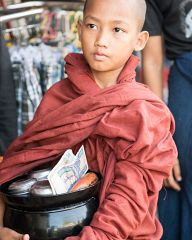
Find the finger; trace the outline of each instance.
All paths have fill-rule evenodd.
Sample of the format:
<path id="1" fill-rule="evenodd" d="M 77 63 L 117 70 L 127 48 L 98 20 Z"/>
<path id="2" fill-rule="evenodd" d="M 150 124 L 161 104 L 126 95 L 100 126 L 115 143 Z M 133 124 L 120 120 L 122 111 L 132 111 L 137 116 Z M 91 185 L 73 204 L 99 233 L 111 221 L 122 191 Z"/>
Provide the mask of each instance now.
<path id="1" fill-rule="evenodd" d="M 167 180 L 164 180 L 163 185 L 164 187 L 168 187 L 168 185 Z"/>
<path id="2" fill-rule="evenodd" d="M 181 189 L 181 188 L 178 182 L 174 179 L 173 175 L 172 175 L 167 179 L 167 183 L 168 187 L 169 187 L 177 191 L 180 191 Z"/>
<path id="3" fill-rule="evenodd" d="M 30 236 L 28 234 L 24 234 L 22 240 L 30 240 Z"/>
<path id="4" fill-rule="evenodd" d="M 181 181 L 182 179 L 181 173 L 180 164 L 178 159 L 176 159 L 176 162 L 173 168 L 173 172 L 174 176 L 177 181 Z"/>

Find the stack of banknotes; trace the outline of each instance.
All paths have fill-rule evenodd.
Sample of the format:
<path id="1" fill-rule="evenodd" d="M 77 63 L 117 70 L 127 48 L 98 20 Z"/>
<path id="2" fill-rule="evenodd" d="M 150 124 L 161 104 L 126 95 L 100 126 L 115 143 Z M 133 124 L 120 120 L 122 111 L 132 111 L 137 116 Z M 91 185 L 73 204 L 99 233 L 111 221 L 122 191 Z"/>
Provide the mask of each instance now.
<path id="1" fill-rule="evenodd" d="M 79 150 L 76 155 L 74 155 L 71 149 L 66 150 L 65 152 L 59 161 L 51 171 L 48 176 L 48 179 L 52 189 L 54 195 L 62 194 L 65 193 L 69 192 L 73 185 L 83 176 L 87 173 L 88 169 L 88 165 L 86 156 L 85 151 L 83 145 Z"/>

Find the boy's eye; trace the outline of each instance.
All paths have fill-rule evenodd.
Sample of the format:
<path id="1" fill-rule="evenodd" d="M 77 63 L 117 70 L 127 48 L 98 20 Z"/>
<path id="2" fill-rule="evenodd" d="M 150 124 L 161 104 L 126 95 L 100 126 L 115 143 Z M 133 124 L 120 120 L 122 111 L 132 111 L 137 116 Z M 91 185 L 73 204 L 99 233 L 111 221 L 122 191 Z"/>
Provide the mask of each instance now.
<path id="1" fill-rule="evenodd" d="M 87 24 L 87 27 L 91 29 L 97 29 L 97 26 L 94 24 Z"/>
<path id="2" fill-rule="evenodd" d="M 114 31 L 118 33 L 118 32 L 122 32 L 124 31 L 120 28 L 116 27 L 115 29 L 114 27 Z"/>

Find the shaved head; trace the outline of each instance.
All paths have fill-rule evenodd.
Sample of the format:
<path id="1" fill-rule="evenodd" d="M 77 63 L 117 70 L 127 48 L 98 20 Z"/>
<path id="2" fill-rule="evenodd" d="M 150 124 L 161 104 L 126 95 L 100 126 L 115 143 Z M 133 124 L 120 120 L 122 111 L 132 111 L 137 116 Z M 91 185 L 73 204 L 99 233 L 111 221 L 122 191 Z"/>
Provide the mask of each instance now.
<path id="1" fill-rule="evenodd" d="M 146 4 L 145 0 L 124 0 L 130 2 L 130 4 L 131 8 L 135 10 L 135 16 L 138 21 L 140 31 L 141 30 L 142 30 L 145 19 L 146 11 Z M 84 9 L 83 11 L 85 16 L 86 11 L 89 7 L 92 2 L 95 1 L 99 1 L 97 0 L 86 0 L 84 5 Z M 115 0 L 117 1 L 117 7 L 119 3 L 119 1 L 118 0 Z M 110 1 L 116 1 L 114 0 L 113 0 Z M 104 0 L 100 0 L 102 1 Z"/>

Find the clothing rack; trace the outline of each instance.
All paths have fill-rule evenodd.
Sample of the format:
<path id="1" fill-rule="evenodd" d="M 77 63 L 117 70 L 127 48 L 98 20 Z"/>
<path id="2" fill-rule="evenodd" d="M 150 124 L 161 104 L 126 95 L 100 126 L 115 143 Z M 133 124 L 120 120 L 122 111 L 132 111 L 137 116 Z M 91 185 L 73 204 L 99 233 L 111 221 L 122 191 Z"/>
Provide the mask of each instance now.
<path id="1" fill-rule="evenodd" d="M 84 0 L 70 0 L 72 1 L 68 0 L 57 0 L 59 1 L 57 2 L 68 3 L 83 3 L 86 1 Z M 52 3 L 56 2 L 58 1 L 51 0 L 41 0 L 44 2 L 54 2 Z M 22 2 L 29 2 L 27 0 L 23 0 Z M 31 0 L 31 2 L 35 2 L 38 0 Z"/>
<path id="2" fill-rule="evenodd" d="M 79 17 L 81 17 L 83 4 L 79 0 L 67 2 L 63 0 L 61 1 L 33 1 L 10 5 L 0 13 L 0 26 L 2 22 L 2 26 L 1 29 L 4 35 L 9 50 L 14 80 L 17 105 L 17 134 L 21 135 L 26 125 L 32 118 L 45 92 L 55 83 L 65 77 L 65 73 L 64 66 L 65 66 L 64 57 L 71 52 L 80 52 L 81 50 L 78 41 L 77 32 L 75 27 Z M 10 28 L 6 27 L 7 23 L 10 23 Z"/>
<path id="3" fill-rule="evenodd" d="M 84 0 L 80 0 L 66 1 L 64 0 L 56 1 L 50 0 L 52 1 L 33 1 L 20 3 L 7 6 L 2 10 L 0 10 L 0 23 L 6 22 L 10 22 L 8 21 L 12 20 L 29 16 L 37 14 L 41 14 L 46 7 L 50 8 L 61 7 L 66 10 L 82 10 Z"/>
<path id="4" fill-rule="evenodd" d="M 19 31 L 23 29 L 28 29 L 35 28 L 39 27 L 40 24 L 29 24 L 31 25 L 26 25 L 18 27 L 7 29 L 3 30 L 4 33 L 11 33 L 9 32 Z"/>
<path id="5" fill-rule="evenodd" d="M 1 10 L 0 11 L 0 15 L 5 15 L 19 12 L 24 11 L 31 9 L 39 8 L 44 6 L 45 4 L 44 2 L 38 1 L 36 2 L 31 2 L 21 3 L 10 5 L 9 5 L 5 8 Z"/>
<path id="6" fill-rule="evenodd" d="M 42 8 L 38 8 L 40 9 L 35 9 L 21 12 L 10 14 L 2 16 L 0 16 L 0 23 L 7 22 L 11 20 L 12 20 L 25 17 L 34 15 L 39 14 L 40 14 L 45 10 Z"/>
<path id="7" fill-rule="evenodd" d="M 73 4 L 75 9 L 75 6 L 83 5 L 81 4 L 85 1 L 79 0 L 68 1 L 62 0 L 64 1 L 60 0 L 55 1 L 51 0 L 53 1 L 27 1 L 20 3 L 10 5 L 6 6 L 6 9 L 4 6 L 4 9 L 11 10 L 20 10 L 28 8 L 32 8 L 46 6 L 56 6 L 60 5 L 59 6 L 64 4 L 66 7 L 66 5 L 70 5 Z M 78 5 L 75 4 L 79 3 L 78 4 Z"/>

